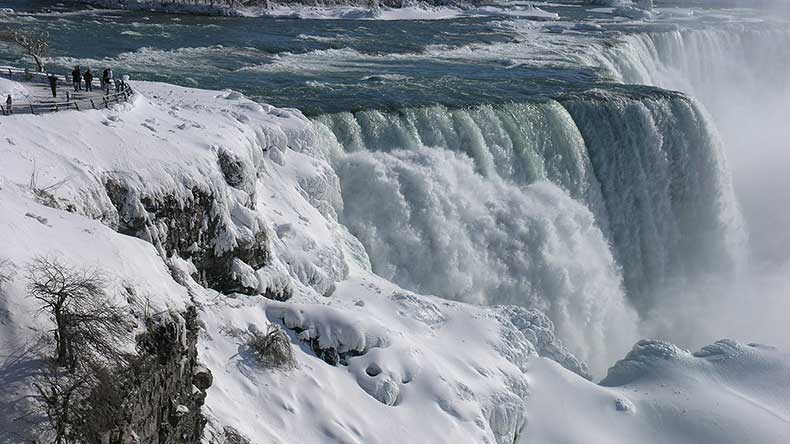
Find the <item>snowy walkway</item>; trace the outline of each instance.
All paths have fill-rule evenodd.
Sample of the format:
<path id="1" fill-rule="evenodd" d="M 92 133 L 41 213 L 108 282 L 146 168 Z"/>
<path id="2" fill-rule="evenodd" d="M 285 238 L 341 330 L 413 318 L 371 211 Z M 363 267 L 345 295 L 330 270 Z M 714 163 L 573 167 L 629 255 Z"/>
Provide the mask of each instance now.
<path id="1" fill-rule="evenodd" d="M 58 76 L 56 92 L 57 97 L 53 97 L 48 78 L 45 73 L 29 72 L 11 67 L 0 67 L 0 76 L 18 83 L 25 88 L 21 98 L 16 96 L 10 110 L 6 104 L 4 96 L 0 107 L 2 115 L 17 114 L 38 114 L 70 110 L 81 110 L 105 108 L 112 104 L 127 101 L 133 92 L 127 84 L 122 85 L 120 91 L 116 93 L 114 87 L 110 88 L 110 93 L 106 94 L 100 87 L 99 79 L 95 79 L 93 83 L 93 91 L 85 91 L 83 81 L 81 91 L 74 91 L 73 85 L 66 76 Z"/>

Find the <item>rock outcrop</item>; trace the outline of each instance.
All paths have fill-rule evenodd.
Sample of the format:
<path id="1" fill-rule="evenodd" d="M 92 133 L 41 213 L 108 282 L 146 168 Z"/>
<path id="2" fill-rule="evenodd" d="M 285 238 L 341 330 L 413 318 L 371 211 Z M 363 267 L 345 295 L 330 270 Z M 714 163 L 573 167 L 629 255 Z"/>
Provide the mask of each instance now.
<path id="1" fill-rule="evenodd" d="M 275 300 L 287 300 L 291 296 L 289 287 L 267 288 L 261 285 L 254 273 L 269 263 L 271 258 L 267 234 L 263 223 L 252 209 L 235 201 L 228 202 L 214 191 L 197 187 L 160 195 L 144 194 L 121 179 L 111 177 L 105 184 L 106 191 L 118 214 L 117 231 L 145 240 L 153 244 L 164 257 L 179 257 L 192 263 L 195 268 L 193 278 L 202 285 L 224 293 L 261 294 Z M 230 174 L 229 181 L 239 179 L 240 170 L 232 170 L 239 174 Z M 223 164 L 227 166 L 234 163 L 229 157 Z"/>
<path id="2" fill-rule="evenodd" d="M 122 414 L 113 430 L 107 432 L 104 443 L 113 444 L 187 444 L 200 442 L 206 422 L 201 410 L 206 397 L 206 391 L 214 381 L 210 371 L 199 363 L 197 357 L 198 322 L 196 309 L 190 308 L 182 315 L 167 315 L 153 319 L 148 324 L 148 331 L 138 337 L 138 358 L 123 373 L 117 390 L 124 395 L 125 400 L 121 410 Z"/>

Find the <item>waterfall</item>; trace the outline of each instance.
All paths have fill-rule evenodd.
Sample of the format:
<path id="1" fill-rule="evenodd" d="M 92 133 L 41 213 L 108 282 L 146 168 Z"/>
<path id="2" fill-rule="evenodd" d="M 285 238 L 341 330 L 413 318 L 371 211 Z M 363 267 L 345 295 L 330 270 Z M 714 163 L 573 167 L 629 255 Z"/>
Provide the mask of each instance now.
<path id="1" fill-rule="evenodd" d="M 790 205 L 790 181 L 786 178 L 790 159 L 790 127 L 786 122 L 790 107 L 790 33 L 786 26 L 774 26 L 767 20 L 759 24 L 718 26 L 710 28 L 658 33 L 628 35 L 611 47 L 589 52 L 594 57 L 588 63 L 598 63 L 616 80 L 632 83 L 644 83 L 681 91 L 697 99 L 710 113 L 721 136 L 732 172 L 734 187 L 749 239 L 746 265 L 738 275 L 703 275 L 689 285 L 668 287 L 663 297 L 666 303 L 652 311 L 644 326 L 654 334 L 695 347 L 721 337 L 738 337 L 785 347 L 790 347 L 790 336 L 785 321 L 776 314 L 790 311 L 786 296 L 790 287 Z"/>
<path id="2" fill-rule="evenodd" d="M 629 345 L 636 335 L 636 318 L 631 305 L 643 313 L 654 305 L 654 290 L 669 281 L 677 281 L 701 267 L 719 269 L 731 267 L 739 226 L 724 162 L 714 134 L 693 101 L 679 94 L 647 89 L 634 92 L 596 92 L 537 103 L 516 103 L 453 109 L 440 106 L 389 111 L 372 110 L 319 116 L 313 120 L 333 148 L 332 161 L 340 180 L 343 202 L 339 218 L 366 247 L 374 271 L 406 288 L 451 299 L 487 304 L 516 304 L 544 309 L 553 319 L 562 338 L 582 357 L 600 363 Z"/>
<path id="3" fill-rule="evenodd" d="M 732 168 L 738 196 L 748 227 L 753 261 L 776 263 L 790 263 L 790 231 L 776 228 L 790 225 L 790 208 L 775 203 L 790 201 L 790 189 L 785 178 L 787 165 L 790 165 L 790 127 L 785 123 L 790 109 L 790 34 L 786 27 L 777 27 L 764 23 L 757 25 L 732 25 L 715 28 L 626 35 L 618 44 L 587 53 L 582 61 L 586 64 L 600 66 L 615 80 L 627 83 L 647 84 L 684 92 L 698 100 L 711 115 L 721 136 Z"/>
<path id="4" fill-rule="evenodd" d="M 602 191 L 606 209 L 597 213 L 606 213 L 610 236 L 618 261 L 622 267 L 631 302 L 643 313 L 660 303 L 655 293 L 668 285 L 682 286 L 684 281 L 702 274 L 731 272 L 739 269 L 745 240 L 741 220 L 727 166 L 715 131 L 692 100 L 683 95 L 662 93 L 648 97 L 628 97 L 599 91 L 567 100 L 565 104 L 584 137 L 587 151 Z"/>

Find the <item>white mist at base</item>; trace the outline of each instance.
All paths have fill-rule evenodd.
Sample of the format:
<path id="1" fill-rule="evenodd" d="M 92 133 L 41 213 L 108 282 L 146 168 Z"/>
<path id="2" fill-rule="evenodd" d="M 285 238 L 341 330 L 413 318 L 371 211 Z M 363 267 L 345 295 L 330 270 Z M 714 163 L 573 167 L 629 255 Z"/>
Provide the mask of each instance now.
<path id="1" fill-rule="evenodd" d="M 497 178 L 486 178 L 476 173 L 472 160 L 464 155 L 445 150 L 423 148 L 410 151 L 351 153 L 337 160 L 345 204 L 343 218 L 347 226 L 367 248 L 373 268 L 380 275 L 406 287 L 456 300 L 492 305 L 513 304 L 541 309 L 547 313 L 557 326 L 558 335 L 595 370 L 601 371 L 623 350 L 628 348 L 636 336 L 636 314 L 627 306 L 618 270 L 604 237 L 591 213 L 559 188 L 547 182 L 539 182 L 522 189 Z"/>
<path id="2" fill-rule="evenodd" d="M 594 63 L 606 67 L 617 79 L 627 83 L 650 84 L 685 92 L 698 99 L 710 113 L 722 138 L 733 174 L 737 198 L 746 223 L 750 240 L 749 260 L 744 272 L 737 275 L 720 275 L 700 274 L 691 282 L 667 287 L 664 292 L 665 303 L 655 308 L 646 318 L 647 332 L 692 348 L 722 337 L 738 337 L 744 340 L 770 343 L 790 351 L 790 204 L 790 128 L 787 124 L 790 106 L 790 31 L 786 29 L 733 26 L 728 29 L 694 30 L 627 36 L 621 45 L 600 52 Z"/>

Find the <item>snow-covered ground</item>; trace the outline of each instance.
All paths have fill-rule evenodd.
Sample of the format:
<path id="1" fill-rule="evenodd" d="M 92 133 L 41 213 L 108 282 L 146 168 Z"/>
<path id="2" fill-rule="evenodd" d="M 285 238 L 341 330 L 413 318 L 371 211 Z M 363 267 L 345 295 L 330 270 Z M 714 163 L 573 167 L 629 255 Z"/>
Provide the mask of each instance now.
<path id="1" fill-rule="evenodd" d="M 539 312 L 519 307 L 480 307 L 411 293 L 373 274 L 365 250 L 336 218 L 343 204 L 338 180 L 314 124 L 298 112 L 257 104 L 232 91 L 206 91 L 135 81 L 136 99 L 109 110 L 0 118 L 0 257 L 11 280 L 0 287 L 0 442 L 13 443 L 25 425 L 17 420 L 36 371 L 35 362 L 17 359 L 47 328 L 26 293 L 26 267 L 36 256 L 56 256 L 76 266 L 101 267 L 107 277 L 110 297 L 134 312 L 146 308 L 179 310 L 196 303 L 204 326 L 198 346 L 200 358 L 215 375 L 203 410 L 209 418 L 205 441 L 219 443 L 223 426 L 233 427 L 254 443 L 634 443 L 785 443 L 790 433 L 790 355 L 765 347 L 723 342 L 694 355 L 665 343 L 643 342 L 604 379 L 605 388 L 586 379 L 586 369 L 555 337 L 551 321 Z M 258 270 L 239 260 L 234 271 L 249 289 L 289 288 L 294 297 L 285 303 L 258 296 L 222 295 L 193 281 L 195 263 L 177 257 L 166 258 L 159 244 L 169 227 L 159 226 L 139 239 L 118 233 L 126 213 L 147 217 L 145 208 L 125 208 L 121 215 L 108 192 L 108 183 L 120 183 L 130 191 L 125 204 L 133 206 L 139 197 L 170 199 L 186 208 L 198 191 L 211 193 L 219 227 L 215 238 L 201 240 L 219 253 L 229 252 L 259 231 L 267 233 L 272 260 Z M 248 356 L 241 331 L 266 330 L 269 323 L 281 324 L 288 331 L 298 366 L 289 370 L 264 370 Z M 333 366 L 318 357 L 309 343 L 339 352 L 341 362 Z M 220 165 L 223 159 L 232 159 L 238 174 L 230 178 Z"/>

